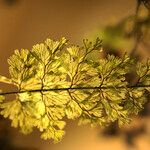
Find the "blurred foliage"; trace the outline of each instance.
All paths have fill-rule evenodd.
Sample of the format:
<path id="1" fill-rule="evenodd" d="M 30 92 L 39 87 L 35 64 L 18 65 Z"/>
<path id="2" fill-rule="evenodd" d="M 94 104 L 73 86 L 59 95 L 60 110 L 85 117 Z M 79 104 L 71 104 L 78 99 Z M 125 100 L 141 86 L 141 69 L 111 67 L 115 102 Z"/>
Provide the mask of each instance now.
<path id="1" fill-rule="evenodd" d="M 2 0 L 5 5 L 10 6 L 11 6 L 18 3 L 20 0 Z"/>
<path id="2" fill-rule="evenodd" d="M 102 40 L 103 38 L 103 45 L 106 52 L 107 53 L 118 55 L 119 55 L 124 51 L 130 51 L 130 52 L 132 56 L 141 57 L 138 50 L 140 45 L 142 46 L 143 50 L 149 51 L 150 45 L 149 38 L 150 40 L 150 1 L 148 0 L 144 0 L 142 1 L 138 1 L 137 7 L 137 11 L 135 15 L 129 16 L 122 20 L 118 23 L 114 25 L 107 26 L 103 28 L 98 29 L 94 32 L 89 35 L 90 38 L 94 39 L 96 37 L 100 37 Z"/>

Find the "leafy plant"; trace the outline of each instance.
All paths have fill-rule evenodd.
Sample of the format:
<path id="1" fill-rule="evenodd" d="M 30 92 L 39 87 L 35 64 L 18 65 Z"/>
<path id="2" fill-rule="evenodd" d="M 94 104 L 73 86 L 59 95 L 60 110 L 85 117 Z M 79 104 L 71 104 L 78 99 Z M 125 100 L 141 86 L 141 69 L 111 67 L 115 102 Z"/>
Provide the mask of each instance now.
<path id="1" fill-rule="evenodd" d="M 106 126 L 112 122 L 117 121 L 119 125 L 130 122 L 131 116 L 137 114 L 143 107 L 143 105 L 146 101 L 147 91 L 150 91 L 150 61 L 147 60 L 146 64 L 140 63 L 132 59 L 126 54 L 121 59 L 112 55 L 107 55 L 107 57 L 102 59 L 100 58 L 101 48 L 102 47 L 100 38 L 93 43 L 86 40 L 83 41 L 83 46 L 72 46 L 65 48 L 67 44 L 67 40 L 63 38 L 59 41 L 55 41 L 48 39 L 43 43 L 35 45 L 31 50 L 23 49 L 19 50 L 15 50 L 14 54 L 8 59 L 9 66 L 9 70 L 11 78 L 0 76 L 0 82 L 16 85 L 18 91 L 2 92 L 0 94 L 0 114 L 7 118 L 9 118 L 13 127 L 19 127 L 21 131 L 25 134 L 31 133 L 34 127 L 38 128 L 41 132 L 41 138 L 46 139 L 52 138 L 55 142 L 60 141 L 65 132 L 63 129 L 66 123 L 64 118 L 73 119 L 78 119 L 80 124 L 85 124 L 89 123 L 93 126 L 97 125 Z M 132 66 L 136 66 L 136 71 L 135 75 L 136 81 L 132 86 L 127 80 L 127 76 L 132 70 Z M 4 101 L 5 96 L 11 94 L 15 94 L 16 98 L 10 101 L 6 100 Z M 97 58 L 92 57 L 93 53 Z"/>

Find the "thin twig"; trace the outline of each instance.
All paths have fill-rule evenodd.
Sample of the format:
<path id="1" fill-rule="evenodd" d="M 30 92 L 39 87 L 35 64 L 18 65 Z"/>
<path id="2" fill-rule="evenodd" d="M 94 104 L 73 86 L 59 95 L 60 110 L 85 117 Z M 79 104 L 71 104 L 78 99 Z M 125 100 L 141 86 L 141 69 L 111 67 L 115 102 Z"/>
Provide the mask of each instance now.
<path id="1" fill-rule="evenodd" d="M 0 95 L 6 95 L 17 94 L 29 92 L 33 93 L 36 92 L 40 92 L 55 91 L 61 91 L 76 90 L 85 90 L 100 89 L 115 89 L 113 88 L 118 89 L 124 89 L 129 88 L 127 89 L 138 88 L 143 88 L 150 87 L 150 85 L 134 85 L 130 86 L 120 86 L 116 87 L 112 86 L 103 87 L 105 86 L 99 87 L 73 87 L 69 88 L 71 87 L 62 88 L 58 88 L 42 89 L 29 90 L 19 91 L 13 91 L 5 92 L 1 92 Z"/>

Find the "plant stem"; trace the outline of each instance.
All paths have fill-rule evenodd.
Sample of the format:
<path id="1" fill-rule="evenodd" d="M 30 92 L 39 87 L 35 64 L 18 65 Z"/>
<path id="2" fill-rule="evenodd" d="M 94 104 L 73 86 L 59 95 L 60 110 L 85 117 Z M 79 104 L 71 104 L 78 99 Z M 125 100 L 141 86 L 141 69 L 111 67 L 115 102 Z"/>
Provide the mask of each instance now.
<path id="1" fill-rule="evenodd" d="M 105 86 L 99 87 L 73 87 L 69 88 L 71 87 L 62 88 L 58 88 L 42 89 L 27 90 L 21 91 L 15 91 L 1 92 L 0 95 L 7 95 L 16 94 L 30 92 L 40 92 L 55 91 L 60 91 L 75 90 L 85 90 L 100 89 L 114 89 L 112 88 L 119 89 L 124 89 L 129 88 L 127 89 L 136 88 L 143 88 L 150 87 L 150 85 L 134 85 L 130 86 L 120 86 L 116 87 L 112 86 L 109 86 L 105 87 L 107 86 L 103 87 Z"/>

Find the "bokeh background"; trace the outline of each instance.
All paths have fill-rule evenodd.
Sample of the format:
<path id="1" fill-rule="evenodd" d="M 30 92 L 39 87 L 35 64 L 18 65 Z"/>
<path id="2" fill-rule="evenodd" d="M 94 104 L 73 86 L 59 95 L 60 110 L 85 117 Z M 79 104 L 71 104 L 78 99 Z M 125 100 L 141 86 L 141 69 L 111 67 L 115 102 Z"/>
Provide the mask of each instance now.
<path id="1" fill-rule="evenodd" d="M 68 39 L 70 44 L 82 44 L 83 38 L 88 38 L 92 40 L 99 36 L 103 40 L 104 56 L 108 53 L 112 53 L 119 56 L 126 51 L 134 57 L 140 60 L 146 60 L 150 55 L 150 39 L 149 32 L 150 26 L 149 10 L 150 2 L 147 0 L 141 2 L 136 0 L 0 0 L 0 74 L 9 77 L 8 71 L 7 58 L 12 55 L 15 49 L 27 48 L 31 49 L 34 44 L 44 41 L 48 37 L 54 39 L 59 39 L 64 36 Z M 10 122 L 2 118 L 0 120 L 0 150 L 45 150 L 108 150 L 112 149 L 119 150 L 149 150 L 150 146 L 150 132 L 149 103 L 147 103 L 144 110 L 140 115 L 133 119 L 133 122 L 128 126 L 118 129 L 115 123 L 111 125 L 106 129 L 101 129 L 100 127 L 92 128 L 89 126 L 78 126 L 76 121 L 68 122 L 66 129 L 66 134 L 63 140 L 57 144 L 53 144 L 52 141 L 45 141 L 40 139 L 40 134 L 36 131 L 29 135 L 23 135 L 16 129 L 10 128 Z M 11 90 L 14 88 L 0 83 L 0 88 L 2 88 L 6 91 Z"/>

